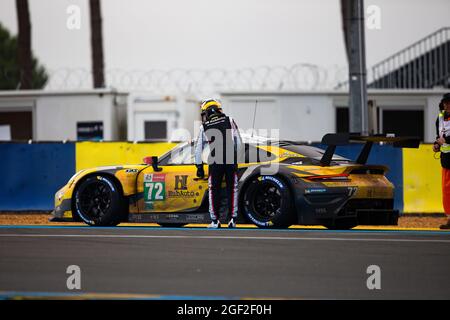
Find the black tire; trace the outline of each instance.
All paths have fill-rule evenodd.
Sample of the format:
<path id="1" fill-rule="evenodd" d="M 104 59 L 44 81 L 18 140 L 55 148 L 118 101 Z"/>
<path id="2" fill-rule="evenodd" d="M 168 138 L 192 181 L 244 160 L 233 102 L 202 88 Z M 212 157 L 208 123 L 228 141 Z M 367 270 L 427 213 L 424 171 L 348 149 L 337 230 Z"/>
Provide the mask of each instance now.
<path id="1" fill-rule="evenodd" d="M 286 228 L 295 223 L 295 213 L 293 209 L 293 202 L 290 189 L 284 181 L 278 177 L 274 176 L 260 176 L 251 181 L 245 190 L 242 200 L 242 211 L 245 218 L 250 222 L 261 228 Z"/>
<path id="2" fill-rule="evenodd" d="M 186 225 L 186 223 L 158 223 L 161 227 L 170 228 L 180 228 Z"/>
<path id="3" fill-rule="evenodd" d="M 80 185 L 76 187 L 73 197 L 74 205 L 74 212 L 81 221 L 93 226 L 114 226 L 118 224 L 122 221 L 127 209 L 120 189 L 112 178 L 105 176 L 98 175 L 96 176 L 91 176 L 82 181 Z"/>
<path id="4" fill-rule="evenodd" d="M 334 230 L 349 230 L 357 226 L 358 224 L 356 220 L 354 219 L 338 219 L 334 221 L 330 221 L 323 224 L 327 229 Z"/>

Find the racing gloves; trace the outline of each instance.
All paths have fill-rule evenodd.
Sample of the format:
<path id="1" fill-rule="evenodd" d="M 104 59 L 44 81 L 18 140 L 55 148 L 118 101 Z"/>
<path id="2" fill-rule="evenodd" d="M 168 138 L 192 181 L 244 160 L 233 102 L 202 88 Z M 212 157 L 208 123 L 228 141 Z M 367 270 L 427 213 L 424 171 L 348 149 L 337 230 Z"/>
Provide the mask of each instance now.
<path id="1" fill-rule="evenodd" d="M 196 165 L 197 169 L 197 177 L 203 179 L 205 175 L 204 168 L 203 169 L 203 164 L 198 164 Z"/>

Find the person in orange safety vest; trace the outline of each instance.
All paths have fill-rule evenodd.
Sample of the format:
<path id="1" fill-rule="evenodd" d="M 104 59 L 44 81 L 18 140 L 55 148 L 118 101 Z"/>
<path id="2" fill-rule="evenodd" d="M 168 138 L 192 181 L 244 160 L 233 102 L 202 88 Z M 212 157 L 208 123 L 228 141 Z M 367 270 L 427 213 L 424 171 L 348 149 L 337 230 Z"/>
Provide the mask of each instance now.
<path id="1" fill-rule="evenodd" d="M 439 106 L 440 112 L 437 120 L 436 121 L 436 126 L 437 136 L 433 146 L 433 152 L 441 152 L 440 161 L 441 159 L 442 173 L 442 190 L 444 211 L 447 217 L 447 223 L 440 226 L 440 229 L 450 229 L 450 93 L 446 93 L 443 97 Z"/>

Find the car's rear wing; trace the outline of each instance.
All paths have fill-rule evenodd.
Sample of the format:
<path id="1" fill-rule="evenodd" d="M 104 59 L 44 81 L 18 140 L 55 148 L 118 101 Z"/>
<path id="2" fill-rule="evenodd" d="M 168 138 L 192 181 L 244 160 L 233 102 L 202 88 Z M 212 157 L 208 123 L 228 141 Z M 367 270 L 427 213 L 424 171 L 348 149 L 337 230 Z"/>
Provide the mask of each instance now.
<path id="1" fill-rule="evenodd" d="M 382 135 L 384 134 L 365 136 L 353 133 L 339 133 L 335 134 L 327 134 L 323 136 L 321 143 L 328 146 L 320 161 L 322 166 L 329 166 L 331 162 L 337 146 L 350 144 L 352 142 L 363 142 L 365 143 L 356 161 L 359 164 L 366 164 L 372 147 L 373 143 L 382 143 L 380 142 L 391 144 L 397 148 L 418 148 L 421 139 L 417 137 L 397 137 L 392 134 Z"/>

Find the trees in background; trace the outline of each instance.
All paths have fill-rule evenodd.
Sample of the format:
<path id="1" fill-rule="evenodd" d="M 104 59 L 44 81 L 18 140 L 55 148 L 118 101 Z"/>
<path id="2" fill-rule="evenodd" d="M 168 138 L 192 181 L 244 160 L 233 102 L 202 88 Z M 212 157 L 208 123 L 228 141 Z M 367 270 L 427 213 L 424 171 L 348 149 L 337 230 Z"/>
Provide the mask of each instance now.
<path id="1" fill-rule="evenodd" d="M 39 89 L 44 87 L 48 79 L 48 76 L 44 68 L 38 64 L 37 59 L 32 55 L 31 24 L 28 0 L 16 0 L 16 5 L 18 24 L 18 37 L 11 36 L 7 29 L 0 24 L 0 90 L 27 89 Z M 89 12 L 91 31 L 91 45 L 93 82 L 94 88 L 101 88 L 105 87 L 102 24 L 100 0 L 89 0 Z"/>
<path id="2" fill-rule="evenodd" d="M 91 36 L 92 63 L 93 78 L 94 88 L 101 88 L 105 87 L 104 74 L 103 42 L 102 35 L 102 24 L 101 13 L 100 0 L 89 0 L 90 8 L 90 14 Z"/>
<path id="3" fill-rule="evenodd" d="M 18 49 L 17 53 L 20 77 L 19 78 L 19 89 L 31 89 L 32 85 L 32 64 L 31 41 L 31 25 L 29 11 L 28 0 L 16 0 L 16 5 L 18 24 Z"/>
<path id="4" fill-rule="evenodd" d="M 22 66 L 19 62 L 19 42 L 17 37 L 11 35 L 7 29 L 0 24 L 0 90 L 32 89 L 40 89 L 44 87 L 48 79 L 48 76 L 44 67 L 39 64 L 36 58 L 31 55 L 31 77 L 28 69 L 26 74 Z M 29 61 L 27 67 L 25 68 L 29 68 Z"/>

